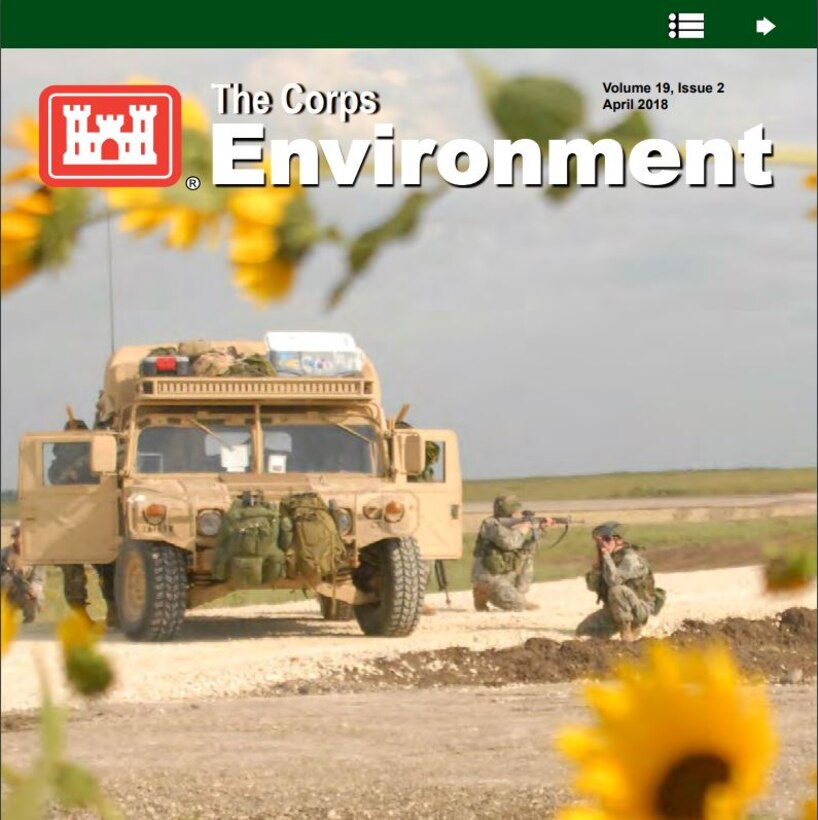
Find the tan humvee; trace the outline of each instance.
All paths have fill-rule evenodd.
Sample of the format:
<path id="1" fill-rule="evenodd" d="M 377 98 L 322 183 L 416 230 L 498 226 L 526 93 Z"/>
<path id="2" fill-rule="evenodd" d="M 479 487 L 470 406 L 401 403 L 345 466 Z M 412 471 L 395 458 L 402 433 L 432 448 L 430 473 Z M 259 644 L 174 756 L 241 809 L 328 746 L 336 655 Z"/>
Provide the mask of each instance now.
<path id="1" fill-rule="evenodd" d="M 109 359 L 94 429 L 24 435 L 20 444 L 19 497 L 23 560 L 36 564 L 116 564 L 116 597 L 122 629 L 135 640 L 169 640 L 177 633 L 187 610 L 241 588 L 311 588 L 317 595 L 325 618 L 356 618 L 365 634 L 404 636 L 416 627 L 424 594 L 422 560 L 460 558 L 462 551 L 462 491 L 457 439 L 451 430 L 415 430 L 384 416 L 377 373 L 367 358 L 358 377 L 292 376 L 260 377 L 142 375 L 140 365 L 156 345 L 121 348 Z M 329 503 L 345 545 L 348 565 L 332 578 L 283 577 L 261 586 L 215 580 L 212 573 L 218 526 L 233 502 L 249 492 L 270 503 L 293 493 L 310 491 Z M 212 342 L 221 350 L 233 346 L 240 355 L 266 354 L 265 343 L 242 341 Z M 65 478 L 55 474 L 55 463 L 70 450 L 83 466 Z M 436 442 L 440 458 L 431 468 L 426 459 L 426 442 Z"/>

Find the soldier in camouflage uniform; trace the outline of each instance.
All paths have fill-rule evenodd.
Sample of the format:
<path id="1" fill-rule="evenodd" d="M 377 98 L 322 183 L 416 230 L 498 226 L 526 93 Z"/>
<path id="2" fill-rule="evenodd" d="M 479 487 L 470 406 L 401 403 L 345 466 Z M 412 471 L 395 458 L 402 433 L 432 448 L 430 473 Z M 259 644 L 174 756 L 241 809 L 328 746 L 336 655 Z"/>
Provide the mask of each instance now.
<path id="1" fill-rule="evenodd" d="M 48 478 L 51 485 L 88 483 L 96 483 L 99 479 L 90 471 L 89 448 L 85 443 L 64 443 L 55 444 L 53 450 L 53 460 L 48 470 Z M 62 565 L 64 597 L 69 607 L 90 620 L 87 610 L 89 603 L 85 567 L 80 564 Z M 115 601 L 114 584 L 115 564 L 94 565 L 102 594 L 106 604 L 106 624 L 113 629 L 119 625 Z M 63 429 L 68 430 L 88 430 L 87 423 L 71 416 Z"/>
<path id="2" fill-rule="evenodd" d="M 506 611 L 519 611 L 538 608 L 536 604 L 526 601 L 526 595 L 533 579 L 533 551 L 542 529 L 552 523 L 550 519 L 542 519 L 538 527 L 520 517 L 522 505 L 514 495 L 505 495 L 494 499 L 493 517 L 485 519 L 481 525 L 475 545 L 472 578 L 474 604 L 476 611 L 488 611 L 488 603 Z M 519 518 L 521 523 L 510 525 L 503 523 L 500 519 Z"/>
<path id="3" fill-rule="evenodd" d="M 22 611 L 24 623 L 29 623 L 35 619 L 37 612 L 41 609 L 44 597 L 44 572 L 42 566 L 28 566 L 22 563 L 20 541 L 20 524 L 16 521 L 11 531 L 12 543 L 0 551 L 0 588 L 11 604 Z"/>
<path id="4" fill-rule="evenodd" d="M 603 604 L 602 608 L 592 613 L 581 622 L 576 631 L 577 636 L 589 636 L 607 639 L 618 633 L 623 641 L 634 641 L 639 639 L 642 628 L 651 616 L 657 614 L 664 602 L 666 592 L 655 587 L 653 574 L 640 548 L 623 540 L 618 522 L 607 522 L 593 529 L 592 533 L 597 549 L 597 558 L 592 568 L 586 575 L 587 588 L 597 594 L 597 602 Z"/>
<path id="5" fill-rule="evenodd" d="M 426 482 L 434 480 L 434 467 L 440 457 L 440 448 L 438 444 L 432 441 L 425 442 L 425 464 L 423 472 L 416 476 L 411 476 L 407 479 L 411 482 L 416 481 Z M 433 561 L 421 561 L 420 570 L 420 585 L 425 595 L 432 572 Z M 422 614 L 426 616 L 436 614 L 436 609 L 431 605 L 424 602 L 422 606 Z M 410 427 L 405 422 L 401 426 Z"/>

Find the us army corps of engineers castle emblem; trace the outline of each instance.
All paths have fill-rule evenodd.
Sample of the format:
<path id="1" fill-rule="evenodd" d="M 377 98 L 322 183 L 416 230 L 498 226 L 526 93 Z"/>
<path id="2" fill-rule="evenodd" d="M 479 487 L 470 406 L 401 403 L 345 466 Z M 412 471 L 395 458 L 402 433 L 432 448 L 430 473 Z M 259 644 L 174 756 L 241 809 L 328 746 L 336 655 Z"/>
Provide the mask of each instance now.
<path id="1" fill-rule="evenodd" d="M 181 98 L 176 88 L 164 85 L 70 86 L 49 86 L 40 94 L 39 117 L 39 168 L 41 178 L 46 185 L 57 187 L 169 186 L 177 181 L 181 172 Z"/>

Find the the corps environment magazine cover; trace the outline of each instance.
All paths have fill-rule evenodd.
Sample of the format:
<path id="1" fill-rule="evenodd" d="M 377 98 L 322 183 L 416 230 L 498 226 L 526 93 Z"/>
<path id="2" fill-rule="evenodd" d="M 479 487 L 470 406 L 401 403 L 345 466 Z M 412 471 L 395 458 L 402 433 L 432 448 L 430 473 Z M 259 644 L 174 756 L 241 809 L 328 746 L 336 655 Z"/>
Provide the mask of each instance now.
<path id="1" fill-rule="evenodd" d="M 816 12 L 814 2 L 661 4 L 476 8 L 212 8 L 149 2 L 124 9 L 5 0 L 0 11 L 2 499 L 2 787 L 3 818 L 213 818 L 550 818 L 600 820 L 816 820 Z"/>

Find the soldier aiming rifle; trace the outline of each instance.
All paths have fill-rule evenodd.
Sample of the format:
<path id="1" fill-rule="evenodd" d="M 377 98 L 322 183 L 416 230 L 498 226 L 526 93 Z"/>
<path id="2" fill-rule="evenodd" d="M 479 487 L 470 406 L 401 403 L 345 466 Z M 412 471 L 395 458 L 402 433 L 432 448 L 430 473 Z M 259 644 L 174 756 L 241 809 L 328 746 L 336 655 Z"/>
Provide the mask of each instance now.
<path id="1" fill-rule="evenodd" d="M 475 545 L 472 575 L 474 606 L 477 611 L 488 611 L 489 604 L 506 611 L 519 611 L 539 608 L 535 603 L 526 601 L 526 597 L 533 579 L 533 552 L 543 532 L 555 524 L 562 524 L 566 529 L 571 519 L 536 516 L 531 511 L 523 511 L 520 501 L 513 495 L 505 495 L 495 498 L 492 517 L 485 519 L 481 525 Z"/>

